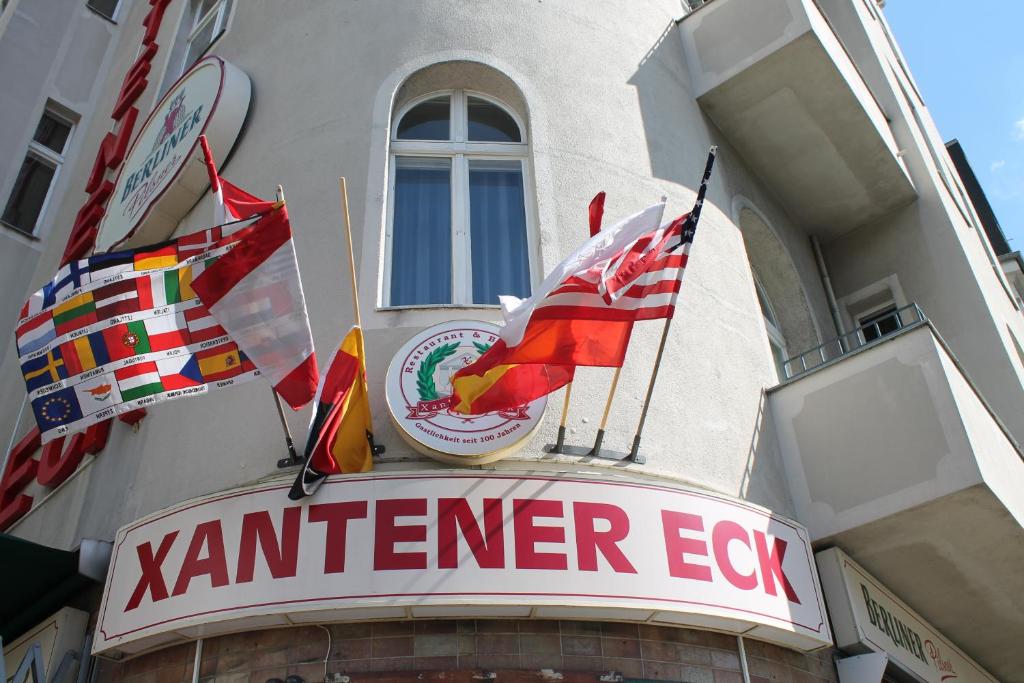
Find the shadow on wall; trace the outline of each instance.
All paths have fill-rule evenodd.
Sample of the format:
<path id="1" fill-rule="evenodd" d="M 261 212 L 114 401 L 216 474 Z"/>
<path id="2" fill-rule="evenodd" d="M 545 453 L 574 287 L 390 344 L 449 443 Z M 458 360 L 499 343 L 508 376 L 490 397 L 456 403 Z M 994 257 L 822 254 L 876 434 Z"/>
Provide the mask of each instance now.
<path id="1" fill-rule="evenodd" d="M 636 88 L 652 172 L 654 176 L 695 190 L 698 182 L 701 165 L 707 154 L 712 126 L 700 109 L 694 97 L 676 24 L 671 20 L 641 61 L 628 83 Z"/>

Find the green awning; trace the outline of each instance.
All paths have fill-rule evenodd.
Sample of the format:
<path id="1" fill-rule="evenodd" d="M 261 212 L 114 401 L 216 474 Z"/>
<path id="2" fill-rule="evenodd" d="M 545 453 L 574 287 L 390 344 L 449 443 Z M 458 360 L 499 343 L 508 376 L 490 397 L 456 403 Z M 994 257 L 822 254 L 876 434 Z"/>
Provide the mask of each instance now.
<path id="1" fill-rule="evenodd" d="M 65 605 L 66 601 L 94 582 L 79 572 L 79 551 L 64 551 L 30 542 L 7 534 L 0 534 L 0 635 L 5 643 L 10 643 L 29 629 Z"/>

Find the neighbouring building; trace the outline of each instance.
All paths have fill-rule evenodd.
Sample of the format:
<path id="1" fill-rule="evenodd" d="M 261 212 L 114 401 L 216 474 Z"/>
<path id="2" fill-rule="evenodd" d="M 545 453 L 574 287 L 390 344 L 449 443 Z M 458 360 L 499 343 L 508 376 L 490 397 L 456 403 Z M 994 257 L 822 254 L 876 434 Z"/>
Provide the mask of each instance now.
<path id="1" fill-rule="evenodd" d="M 256 2 L 236 0 L 5 0 L 0 11 L 0 312 L 9 335 L 1 345 L 0 431 L 7 439 L 0 482 L 0 634 L 6 680 L 111 681 L 685 681 L 693 683 L 828 683 L 1024 681 L 1018 647 L 1024 632 L 1024 327 L 1018 270 L 958 146 L 946 149 L 875 0 L 478 0 Z M 197 137 L 205 132 L 225 178 L 264 199 L 284 190 L 315 344 L 323 362 L 355 319 L 338 177 L 346 177 L 375 439 L 385 447 L 368 474 L 331 476 L 315 495 L 294 503 L 285 495 L 295 475 L 269 386 L 222 353 L 214 370 L 200 326 L 181 322 L 196 383 L 236 385 L 154 406 L 184 385 L 184 356 L 172 375 L 134 326 L 120 338 L 131 351 L 113 360 L 94 354 L 92 329 L 59 327 L 19 348 L 13 333 L 43 324 L 21 304 L 56 276 L 75 296 L 93 289 L 78 260 L 113 249 L 153 244 L 210 227 L 215 210 Z M 563 451 L 554 453 L 565 391 L 516 410 L 465 419 L 449 411 L 450 376 L 495 341 L 499 294 L 527 295 L 588 236 L 587 203 L 606 190 L 606 226 L 667 197 L 667 217 L 690 210 L 709 146 L 720 149 L 636 459 L 628 457 L 664 326 L 639 322 L 611 402 L 612 370 L 582 367 L 572 385 Z M 138 409 L 42 445 L 36 423 L 57 410 L 94 414 L 114 390 L 127 401 L 143 366 L 153 368 Z M 308 407 L 285 417 L 297 443 L 305 441 Z M 46 377 L 63 392 L 60 407 L 35 400 Z M 587 454 L 603 426 L 602 451 Z"/>

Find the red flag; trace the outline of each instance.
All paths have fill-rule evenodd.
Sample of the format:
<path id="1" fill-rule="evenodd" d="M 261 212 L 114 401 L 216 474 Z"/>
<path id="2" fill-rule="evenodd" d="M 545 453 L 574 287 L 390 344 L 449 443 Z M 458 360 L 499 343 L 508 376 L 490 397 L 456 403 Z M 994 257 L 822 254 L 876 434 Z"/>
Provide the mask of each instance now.
<path id="1" fill-rule="evenodd" d="M 604 212 L 604 208 L 606 193 L 602 190 L 593 198 L 589 206 L 589 225 L 591 238 L 600 231 Z"/>

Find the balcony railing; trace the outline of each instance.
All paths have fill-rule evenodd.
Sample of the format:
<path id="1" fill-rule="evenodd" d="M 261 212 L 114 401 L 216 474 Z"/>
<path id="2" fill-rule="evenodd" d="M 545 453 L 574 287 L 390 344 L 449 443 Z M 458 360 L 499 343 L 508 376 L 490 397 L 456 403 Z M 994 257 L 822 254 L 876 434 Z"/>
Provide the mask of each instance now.
<path id="1" fill-rule="evenodd" d="M 830 340 L 818 346 L 791 357 L 782 362 L 781 367 L 785 382 L 792 380 L 832 364 L 850 354 L 873 346 L 895 335 L 928 322 L 926 316 L 916 302 L 876 318 L 871 322 Z"/>

